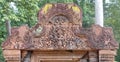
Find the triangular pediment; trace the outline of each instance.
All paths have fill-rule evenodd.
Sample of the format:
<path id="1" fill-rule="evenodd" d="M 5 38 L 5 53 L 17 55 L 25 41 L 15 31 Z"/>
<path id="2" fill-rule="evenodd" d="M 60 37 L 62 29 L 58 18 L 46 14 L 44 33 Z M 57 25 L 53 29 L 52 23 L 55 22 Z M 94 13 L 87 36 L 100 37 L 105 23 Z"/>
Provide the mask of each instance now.
<path id="1" fill-rule="evenodd" d="M 29 27 L 25 25 L 17 28 L 13 28 L 12 31 L 12 35 L 8 37 L 4 43 L 2 44 L 2 48 L 5 49 L 25 49 L 32 50 L 36 49 L 43 50 L 83 50 L 106 49 L 114 49 L 118 48 L 118 45 L 113 36 L 112 29 L 110 28 L 101 27 L 96 25 L 94 25 L 90 28 L 82 28 L 82 19 L 81 14 L 82 14 L 81 10 L 77 5 L 73 4 L 47 4 L 39 11 L 38 16 L 38 22 L 34 27 L 30 28 Z"/>

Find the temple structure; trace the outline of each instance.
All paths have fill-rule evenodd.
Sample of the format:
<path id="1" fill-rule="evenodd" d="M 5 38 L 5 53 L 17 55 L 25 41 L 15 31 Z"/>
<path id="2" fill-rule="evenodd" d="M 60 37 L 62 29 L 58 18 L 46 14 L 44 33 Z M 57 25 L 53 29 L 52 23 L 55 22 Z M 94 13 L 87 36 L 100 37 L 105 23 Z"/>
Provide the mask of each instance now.
<path id="1" fill-rule="evenodd" d="M 73 4 L 64 4 L 60 3 L 56 4 L 46 4 L 38 13 L 38 21 L 34 27 L 30 28 L 26 25 L 20 26 L 21 27 L 12 28 L 11 31 L 12 35 L 7 38 L 6 41 L 3 42 L 2 46 L 4 58 L 5 58 L 6 62 L 114 62 L 114 58 L 116 54 L 116 50 L 117 50 L 119 45 L 118 44 L 114 38 L 112 28 L 102 27 L 98 25 L 93 25 L 89 28 L 83 28 L 82 25 L 82 11 L 77 5 Z"/>

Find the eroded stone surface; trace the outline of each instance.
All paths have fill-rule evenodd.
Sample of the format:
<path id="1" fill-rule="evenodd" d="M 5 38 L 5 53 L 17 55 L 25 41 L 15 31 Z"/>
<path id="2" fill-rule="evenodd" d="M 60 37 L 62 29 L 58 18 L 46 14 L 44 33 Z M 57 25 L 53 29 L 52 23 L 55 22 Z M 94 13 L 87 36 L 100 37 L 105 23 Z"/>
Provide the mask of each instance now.
<path id="1" fill-rule="evenodd" d="M 48 4 L 40 10 L 38 14 L 38 22 L 34 27 L 30 28 L 27 26 L 22 26 L 15 28 L 12 29 L 12 35 L 8 37 L 4 43 L 2 44 L 2 48 L 5 49 L 23 49 L 32 50 L 36 49 L 45 50 L 59 50 L 57 49 L 66 50 L 80 50 L 103 49 L 117 49 L 118 47 L 118 45 L 114 38 L 112 30 L 112 28 L 101 27 L 97 25 L 93 25 L 92 27 L 88 28 L 83 28 L 82 25 L 82 18 L 81 14 L 82 14 L 81 10 L 77 5 L 73 4 Z"/>

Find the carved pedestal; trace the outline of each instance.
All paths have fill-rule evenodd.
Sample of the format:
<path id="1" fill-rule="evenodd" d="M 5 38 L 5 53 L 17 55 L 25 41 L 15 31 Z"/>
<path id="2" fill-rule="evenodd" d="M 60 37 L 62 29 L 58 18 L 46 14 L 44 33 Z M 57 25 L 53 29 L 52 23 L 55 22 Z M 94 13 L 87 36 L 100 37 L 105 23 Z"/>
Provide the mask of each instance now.
<path id="1" fill-rule="evenodd" d="M 99 53 L 99 62 L 114 62 L 114 58 L 116 54 L 116 51 L 108 50 L 100 50 Z"/>
<path id="2" fill-rule="evenodd" d="M 21 62 L 21 54 L 20 50 L 3 50 L 3 54 L 6 61 L 7 62 Z"/>

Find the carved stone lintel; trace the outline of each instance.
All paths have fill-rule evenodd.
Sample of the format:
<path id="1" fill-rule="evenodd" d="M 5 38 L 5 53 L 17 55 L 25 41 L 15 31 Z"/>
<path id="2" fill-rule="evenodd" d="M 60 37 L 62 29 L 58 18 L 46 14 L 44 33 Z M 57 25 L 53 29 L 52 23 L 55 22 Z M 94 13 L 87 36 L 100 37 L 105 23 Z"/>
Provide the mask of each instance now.
<path id="1" fill-rule="evenodd" d="M 114 58 L 116 54 L 115 55 L 116 51 L 110 50 L 100 50 L 99 53 L 99 62 L 104 62 L 102 61 L 109 62 L 114 62 Z"/>
<path id="2" fill-rule="evenodd" d="M 6 61 L 9 62 L 21 62 L 21 54 L 20 50 L 3 50 L 3 54 Z"/>

